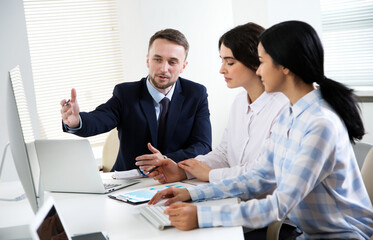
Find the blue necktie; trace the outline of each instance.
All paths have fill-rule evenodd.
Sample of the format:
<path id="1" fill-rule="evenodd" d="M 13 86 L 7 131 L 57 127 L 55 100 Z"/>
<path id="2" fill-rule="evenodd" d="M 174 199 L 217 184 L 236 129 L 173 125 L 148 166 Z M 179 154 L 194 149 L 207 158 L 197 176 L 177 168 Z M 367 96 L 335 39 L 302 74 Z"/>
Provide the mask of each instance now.
<path id="1" fill-rule="evenodd" d="M 170 101 L 168 98 L 164 97 L 161 101 L 160 104 L 162 105 L 162 109 L 159 117 L 158 132 L 158 150 L 162 152 L 163 150 L 164 152 L 164 139 L 166 128 L 166 122 L 167 118 L 168 106 Z"/>

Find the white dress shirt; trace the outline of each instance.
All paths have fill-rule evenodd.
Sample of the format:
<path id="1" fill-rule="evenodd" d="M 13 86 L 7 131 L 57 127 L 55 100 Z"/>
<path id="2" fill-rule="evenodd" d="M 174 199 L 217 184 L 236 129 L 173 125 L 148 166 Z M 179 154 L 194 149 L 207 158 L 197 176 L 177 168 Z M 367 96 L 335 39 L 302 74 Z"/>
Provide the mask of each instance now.
<path id="1" fill-rule="evenodd" d="M 173 84 L 169 92 L 165 95 L 159 91 L 151 85 L 149 77 L 147 77 L 146 84 L 147 88 L 149 93 L 153 99 L 153 102 L 155 109 L 157 121 L 159 120 L 159 116 L 162 109 L 161 110 L 162 106 L 160 103 L 161 101 L 164 97 L 167 97 L 170 101 L 171 102 L 175 87 L 175 84 Z"/>
<path id="2" fill-rule="evenodd" d="M 255 165 L 264 145 L 264 142 L 270 137 L 273 126 L 283 109 L 289 106 L 289 101 L 286 96 L 281 93 L 264 93 L 252 103 L 249 105 L 247 92 L 245 91 L 237 95 L 231 107 L 228 123 L 221 142 L 216 148 L 206 155 L 200 155 L 195 158 L 209 165 L 212 169 L 209 174 L 209 182 L 217 182 L 223 179 L 235 177 L 243 174 L 251 170 Z"/>

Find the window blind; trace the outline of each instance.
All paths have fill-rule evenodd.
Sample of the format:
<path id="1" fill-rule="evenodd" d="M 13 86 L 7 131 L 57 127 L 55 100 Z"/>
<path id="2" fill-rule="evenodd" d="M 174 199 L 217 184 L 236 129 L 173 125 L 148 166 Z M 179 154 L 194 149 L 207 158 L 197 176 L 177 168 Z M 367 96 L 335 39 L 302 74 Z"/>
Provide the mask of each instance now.
<path id="1" fill-rule="evenodd" d="M 122 61 L 121 57 L 119 23 L 118 22 L 116 0 L 111 0 L 24 0 L 26 23 L 29 42 L 36 101 L 41 132 L 40 137 L 48 139 L 54 139 L 75 138 L 70 134 L 63 133 L 61 127 L 60 100 L 70 98 L 71 88 L 75 88 L 77 92 L 77 99 L 81 111 L 90 111 L 100 104 L 105 102 L 111 97 L 114 86 L 123 79 Z M 88 138 L 93 146 L 99 146 L 103 144 L 107 134 Z"/>
<path id="2" fill-rule="evenodd" d="M 373 0 L 321 0 L 322 30 L 322 35 L 325 54 L 325 75 L 335 80 L 339 81 L 352 87 L 359 87 L 357 88 L 373 86 Z"/>

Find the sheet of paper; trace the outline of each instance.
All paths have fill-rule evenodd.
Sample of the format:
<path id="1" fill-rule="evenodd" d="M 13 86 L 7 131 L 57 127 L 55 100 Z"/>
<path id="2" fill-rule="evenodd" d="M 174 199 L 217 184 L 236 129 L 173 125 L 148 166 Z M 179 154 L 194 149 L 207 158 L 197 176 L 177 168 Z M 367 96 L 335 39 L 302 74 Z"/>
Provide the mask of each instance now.
<path id="1" fill-rule="evenodd" d="M 142 176 L 142 174 L 136 169 L 131 169 L 133 170 L 123 171 L 115 171 L 114 176 L 115 179 L 128 179 L 141 178 Z"/>

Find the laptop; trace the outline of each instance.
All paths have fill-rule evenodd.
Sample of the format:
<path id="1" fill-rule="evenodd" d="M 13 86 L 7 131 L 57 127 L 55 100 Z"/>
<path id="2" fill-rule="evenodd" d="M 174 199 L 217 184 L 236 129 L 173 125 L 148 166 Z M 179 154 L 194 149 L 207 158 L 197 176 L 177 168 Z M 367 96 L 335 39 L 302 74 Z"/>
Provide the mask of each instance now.
<path id="1" fill-rule="evenodd" d="M 60 215 L 56 206 L 55 202 L 51 196 L 42 206 L 37 212 L 33 221 L 30 225 L 30 230 L 32 239 L 37 240 L 48 240 L 52 239 L 67 240 L 107 240 L 108 238 L 101 232 L 97 232 L 85 234 L 80 234 L 72 237 L 66 228 L 66 225 Z"/>
<path id="2" fill-rule="evenodd" d="M 35 147 L 39 163 L 41 183 L 45 190 L 55 192 L 89 193 L 107 193 L 135 184 L 140 180 L 130 179 L 116 180 L 112 179 L 108 180 L 101 178 L 97 165 L 96 159 L 94 157 L 89 141 L 86 139 L 80 139 L 76 140 L 35 140 Z"/>

